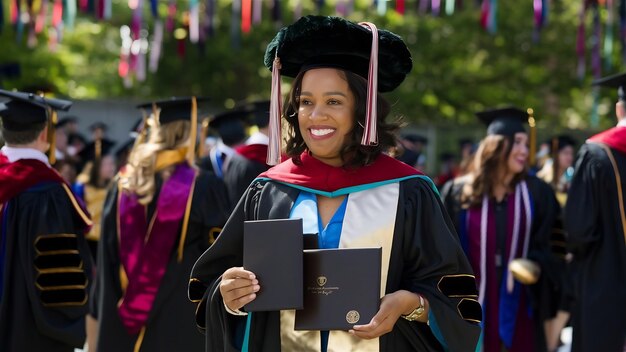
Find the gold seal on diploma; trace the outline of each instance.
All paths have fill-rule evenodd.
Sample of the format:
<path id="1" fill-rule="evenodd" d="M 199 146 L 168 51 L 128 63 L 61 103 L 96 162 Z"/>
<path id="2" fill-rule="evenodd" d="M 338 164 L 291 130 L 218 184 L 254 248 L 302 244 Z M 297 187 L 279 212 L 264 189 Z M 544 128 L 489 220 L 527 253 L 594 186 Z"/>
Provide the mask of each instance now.
<path id="1" fill-rule="evenodd" d="M 326 284 L 327 280 L 327 278 L 325 276 L 321 276 L 317 278 L 317 284 L 321 287 L 322 287 Z"/>
<path id="2" fill-rule="evenodd" d="M 360 316 L 359 312 L 355 310 L 350 310 L 346 315 L 346 321 L 351 324 L 354 324 L 358 322 L 360 318 Z"/>

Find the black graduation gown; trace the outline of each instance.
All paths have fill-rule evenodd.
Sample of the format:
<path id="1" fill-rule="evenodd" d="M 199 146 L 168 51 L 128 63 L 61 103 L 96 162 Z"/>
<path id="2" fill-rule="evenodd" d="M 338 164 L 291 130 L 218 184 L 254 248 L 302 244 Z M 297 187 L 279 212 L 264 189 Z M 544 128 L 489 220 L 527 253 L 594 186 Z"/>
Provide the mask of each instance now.
<path id="1" fill-rule="evenodd" d="M 252 181 L 260 174 L 270 168 L 264 163 L 260 163 L 257 161 L 249 159 L 236 153 L 229 159 L 228 168 L 228 172 L 225 172 L 224 179 L 231 202 L 232 206 L 236 204 L 244 193 Z"/>
<path id="2" fill-rule="evenodd" d="M 444 211 L 440 201 L 426 181 L 414 178 L 400 182 L 400 191 L 386 287 L 386 294 L 402 289 L 424 294 L 430 302 L 430 309 L 437 314 L 437 322 L 450 351 L 474 351 L 480 332 L 480 327 L 475 322 L 481 319 L 480 307 L 477 302 L 466 310 L 460 297 L 448 297 L 436 288 L 443 276 L 464 273 L 473 273 L 463 253 L 451 223 Z M 242 265 L 244 220 L 288 218 L 292 207 L 299 194 L 298 189 L 272 181 L 257 180 L 252 183 L 236 207 L 215 244 L 199 259 L 192 271 L 189 291 L 190 299 L 200 301 L 197 318 L 198 325 L 205 327 L 207 347 L 206 352 L 239 351 L 238 343 L 247 318 L 226 313 L 219 289 L 221 275 L 228 268 Z M 380 351 L 439 351 L 443 349 L 426 324 L 408 321 L 400 318 L 391 332 L 380 337 Z M 281 351 L 279 312 L 255 312 L 252 317 L 249 351 Z M 463 291 L 476 293 L 473 277 Z"/>
<path id="3" fill-rule="evenodd" d="M 85 223 L 77 211 L 75 199 L 70 199 L 62 184 L 54 182 L 37 185 L 18 195 L 8 202 L 8 217 L 2 221 L 7 227 L 4 251 L 4 283 L 0 301 L 0 351 L 13 352 L 34 351 L 73 352 L 75 347 L 82 348 L 85 338 L 85 315 L 88 311 L 88 296 L 92 266 L 90 253 L 84 237 Z"/>
<path id="4" fill-rule="evenodd" d="M 187 235 L 185 241 L 183 259 L 179 264 L 177 257 L 178 238 L 148 318 L 140 351 L 144 352 L 155 351 L 203 351 L 204 341 L 193 321 L 195 306 L 187 299 L 187 289 L 189 274 L 193 265 L 197 259 L 208 247 L 227 219 L 229 206 L 222 182 L 214 176 L 201 171 L 195 183 Z M 98 318 L 99 326 L 98 351 L 133 351 L 139 335 L 130 336 L 127 332 L 119 316 L 117 306 L 122 294 L 120 279 L 120 262 L 117 226 L 116 222 L 118 191 L 116 182 L 105 200 L 101 237 L 98 249 L 97 279 L 95 288 L 96 304 L 92 306 L 92 313 Z M 157 194 L 151 203 L 156 204 Z"/>
<path id="5" fill-rule="evenodd" d="M 546 346 L 543 321 L 553 317 L 562 294 L 559 289 L 562 281 L 563 269 L 561 258 L 553 254 L 551 241 L 553 237 L 553 232 L 560 211 L 560 207 L 552 189 L 549 185 L 536 177 L 530 175 L 526 180 L 532 201 L 533 217 L 527 258 L 538 263 L 541 268 L 541 276 L 536 284 L 526 286 L 528 295 L 533 312 L 533 318 L 535 322 L 535 347 L 540 351 L 545 350 Z M 462 210 L 460 200 L 462 190 L 469 178 L 465 176 L 448 182 L 442 189 L 441 196 L 445 207 L 459 233 L 461 226 L 465 226 L 461 217 Z M 503 212 L 504 217 L 507 212 Z"/>
<path id="6" fill-rule="evenodd" d="M 572 351 L 623 351 L 626 337 L 626 251 L 619 209 L 615 176 L 612 166 L 607 154 L 600 146 L 593 144 L 584 144 L 578 153 L 574 177 L 569 191 L 565 212 L 565 224 L 568 235 L 568 244 L 574 256 L 572 265 L 577 275 L 578 299 L 572 310 L 573 341 Z M 614 149 L 613 154 L 621 176 L 622 185 L 626 187 L 626 155 Z"/>

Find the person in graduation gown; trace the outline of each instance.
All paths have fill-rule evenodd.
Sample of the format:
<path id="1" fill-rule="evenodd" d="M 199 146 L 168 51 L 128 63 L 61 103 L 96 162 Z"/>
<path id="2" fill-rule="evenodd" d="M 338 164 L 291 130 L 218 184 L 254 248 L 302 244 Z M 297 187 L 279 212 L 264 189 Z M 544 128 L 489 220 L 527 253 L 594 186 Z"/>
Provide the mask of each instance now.
<path id="1" fill-rule="evenodd" d="M 109 185 L 116 173 L 116 162 L 114 156 L 108 152 L 112 152 L 108 146 L 101 156 L 87 163 L 83 171 L 78 177 L 72 188 L 75 193 L 85 204 L 90 214 L 94 224 L 86 235 L 87 242 L 89 246 L 95 263 L 97 256 L 97 245 L 100 238 L 100 230 L 101 216 L 105 200 Z"/>
<path id="2" fill-rule="evenodd" d="M 516 351 L 545 351 L 546 347 L 542 322 L 552 316 L 547 311 L 553 297 L 550 288 L 552 282 L 559 280 L 559 273 L 551 273 L 553 257 L 550 251 L 549 241 L 559 208 L 553 190 L 544 182 L 526 173 L 529 153 L 528 136 L 523 124 L 529 119 L 526 111 L 511 107 L 480 112 L 476 115 L 488 125 L 487 134 L 477 149 L 472 170 L 469 174 L 448 182 L 444 187 L 441 195 L 447 210 L 454 223 L 465 251 L 477 276 L 479 284 L 479 298 L 484 310 L 483 345 L 485 352 Z M 537 283 L 525 286 L 515 280 L 508 266 L 517 258 L 528 258 L 540 267 L 541 274 Z"/>
<path id="3" fill-rule="evenodd" d="M 626 303 L 624 299 L 626 295 L 626 250 L 625 246 L 626 230 L 625 202 L 626 170 L 626 74 L 619 74 L 593 82 L 599 85 L 618 88 L 619 99 L 616 105 L 617 126 L 600 133 L 588 139 L 578 152 L 574 174 L 568 195 L 565 211 L 565 226 L 568 236 L 568 245 L 573 255 L 572 265 L 577 275 L 578 298 L 572 313 L 573 340 L 572 351 L 624 351 L 626 336 Z"/>
<path id="4" fill-rule="evenodd" d="M 573 307 L 575 298 L 574 285 L 575 273 L 571 271 L 568 263 L 571 259 L 572 255 L 568 253 L 566 246 L 567 240 L 563 222 L 563 211 L 561 211 L 554 226 L 550 243 L 553 254 L 558 260 L 553 264 L 561 266 L 562 278 L 561 283 L 555 286 L 555 291 L 562 293 L 558 303 L 552 306 L 554 318 L 544 322 L 546 333 L 546 339 L 549 351 L 555 351 L 558 347 L 562 330 L 569 321 L 571 308 Z M 574 171 L 573 165 L 576 142 L 570 135 L 558 135 L 545 142 L 548 146 L 548 158 L 543 163 L 542 167 L 536 175 L 552 187 L 562 210 L 564 209 L 568 191 Z"/>
<path id="5" fill-rule="evenodd" d="M 0 351 L 13 352 L 34 351 L 73 352 L 75 348 L 82 348 L 85 340 L 85 315 L 88 310 L 88 294 L 91 277 L 91 257 L 83 235 L 92 223 L 88 215 L 63 179 L 51 166 L 45 152 L 55 146 L 48 144 L 48 137 L 52 132 L 55 110 L 68 110 L 72 102 L 53 99 L 46 99 L 33 94 L 0 90 L 0 95 L 10 99 L 0 110 L 2 121 L 1 132 L 7 143 L 0 151 Z"/>
<path id="6" fill-rule="evenodd" d="M 250 104 L 250 110 L 252 115 L 254 115 L 254 122 L 258 129 L 246 140 L 245 144 L 237 147 L 228 164 L 228 172 L 224 174 L 224 181 L 227 187 L 231 202 L 231 204 L 235 205 L 255 178 L 270 167 L 266 162 L 269 139 L 268 135 L 269 115 L 270 101 L 258 101 Z"/>
<path id="7" fill-rule="evenodd" d="M 136 146 L 131 153 L 129 162 L 118 176 L 105 201 L 98 254 L 97 277 L 92 313 L 98 322 L 97 351 L 202 351 L 204 343 L 192 320 L 183 318 L 194 315 L 194 307 L 186 299 L 186 289 L 192 265 L 209 246 L 227 219 L 228 201 L 222 182 L 215 176 L 199 170 L 193 164 L 195 140 L 195 100 L 191 98 L 180 98 L 158 102 L 149 122 L 151 126 L 147 142 Z"/>
<path id="8" fill-rule="evenodd" d="M 475 351 L 480 333 L 481 310 L 477 301 L 474 277 L 431 180 L 414 169 L 382 153 L 395 144 L 394 132 L 398 126 L 385 120 L 391 107 L 378 92 L 391 91 L 401 83 L 412 68 L 410 53 L 401 38 L 388 31 L 367 28 L 338 17 L 306 16 L 280 31 L 266 50 L 265 65 L 273 68 L 274 88 L 279 84 L 280 74 L 295 78 L 283 114 L 289 126 L 286 153 L 290 159 L 268 170 L 253 182 L 241 199 L 214 245 L 201 256 L 192 272 L 189 290 L 190 299 L 199 303 L 197 321 L 206 333 L 207 351 Z M 293 331 L 294 310 L 247 313 L 244 307 L 265 284 L 242 267 L 243 224 L 245 220 L 303 218 L 303 233 L 319 233 L 319 248 L 382 247 L 381 288 L 380 309 L 371 321 L 360 322 L 349 331 Z M 271 107 L 268 163 L 277 164 L 281 158 L 279 93 L 274 89 Z M 370 54 L 378 68 L 368 71 Z M 376 99 L 376 105 L 368 107 L 367 96 Z"/>
<path id="9" fill-rule="evenodd" d="M 247 108 L 237 107 L 220 113 L 210 117 L 209 128 L 217 131 L 219 138 L 216 146 L 209 151 L 209 155 L 199 160 L 198 165 L 203 169 L 211 172 L 218 176 L 220 179 L 224 179 L 229 167 L 230 161 L 235 152 L 235 148 L 240 146 L 246 141 L 246 122 L 249 118 L 250 112 Z"/>

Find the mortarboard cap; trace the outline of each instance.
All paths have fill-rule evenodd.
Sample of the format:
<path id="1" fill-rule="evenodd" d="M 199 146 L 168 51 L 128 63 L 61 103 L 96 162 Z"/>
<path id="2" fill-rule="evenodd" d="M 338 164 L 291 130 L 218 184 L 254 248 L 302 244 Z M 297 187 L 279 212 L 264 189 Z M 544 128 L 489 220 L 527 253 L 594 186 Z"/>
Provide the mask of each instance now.
<path id="1" fill-rule="evenodd" d="M 601 78 L 593 81 L 592 84 L 611 88 L 618 88 L 618 97 L 620 101 L 626 101 L 626 73 L 621 73 L 614 75 L 610 76 Z"/>
<path id="2" fill-rule="evenodd" d="M 505 107 L 507 108 L 492 109 L 476 113 L 476 116 L 487 126 L 487 135 L 502 135 L 512 137 L 517 133 L 526 131 L 524 126 L 528 123 L 528 119 L 529 117 L 528 112 L 515 107 Z"/>
<path id="3" fill-rule="evenodd" d="M 273 165 L 280 162 L 280 75 L 295 77 L 301 72 L 314 68 L 328 67 L 348 70 L 368 80 L 368 97 L 375 97 L 367 101 L 365 124 L 361 144 L 368 146 L 378 144 L 377 129 L 376 93 L 392 91 L 403 81 L 412 68 L 411 54 L 402 39 L 394 33 L 377 28 L 373 23 L 366 22 L 354 23 L 339 17 L 305 16 L 289 26 L 282 28 L 268 46 L 265 54 L 264 63 L 272 72 L 272 87 L 269 131 L 270 143 L 268 153 L 268 164 Z"/>
<path id="4" fill-rule="evenodd" d="M 426 144 L 428 143 L 428 139 L 425 137 L 418 134 L 412 133 L 406 133 L 408 134 L 403 134 L 401 138 L 410 142 L 415 143 L 419 143 Z"/>
<path id="5" fill-rule="evenodd" d="M 137 108 L 148 110 L 152 110 L 153 104 L 160 109 L 159 118 L 159 124 L 165 124 L 179 120 L 192 120 L 192 97 L 174 97 L 169 99 L 146 103 L 138 105 Z M 196 98 L 196 102 L 206 101 L 209 99 L 207 98 Z"/>
<path id="6" fill-rule="evenodd" d="M 94 130 L 99 129 L 106 131 L 108 130 L 108 126 L 106 123 L 99 121 L 93 123 L 89 126 L 89 130 L 93 132 Z"/>
<path id="7" fill-rule="evenodd" d="M 67 116 L 60 118 L 55 127 L 60 128 L 61 128 L 68 124 L 73 123 L 77 123 L 78 121 L 77 117 L 72 115 L 73 116 Z"/>
<path id="8" fill-rule="evenodd" d="M 245 126 L 251 114 L 248 109 L 236 109 L 228 110 L 210 117 L 209 127 L 215 130 L 226 145 L 232 145 L 244 140 L 246 137 L 246 133 Z"/>
<path id="9" fill-rule="evenodd" d="M 30 125 L 34 124 L 47 122 L 49 117 L 47 109 L 67 111 L 71 107 L 72 102 L 64 100 L 47 98 L 42 97 L 33 93 L 16 92 L 3 90 L 0 89 L 0 96 L 11 99 L 0 106 L 0 115 L 4 126 L 7 130 L 20 131 L 29 129 Z"/>
<path id="10" fill-rule="evenodd" d="M 442 162 L 454 161 L 456 157 L 457 156 L 453 153 L 449 152 L 444 152 L 440 154 L 439 157 Z"/>
<path id="11" fill-rule="evenodd" d="M 319 67 L 330 67 L 348 70 L 368 79 L 368 74 L 372 44 L 372 31 L 362 25 L 337 17 L 315 16 L 304 16 L 290 26 L 282 28 L 268 46 L 266 50 L 264 64 L 271 69 L 275 56 L 280 58 L 280 73 L 285 76 L 294 77 L 304 70 Z M 406 45 L 398 35 L 385 30 L 378 29 L 378 91 L 383 92 L 392 91 L 403 81 L 412 68 L 412 62 L 411 55 Z"/>
<path id="12" fill-rule="evenodd" d="M 550 150 L 553 151 L 555 150 L 559 151 L 568 146 L 570 146 L 574 147 L 577 145 L 577 141 L 572 137 L 568 135 L 563 134 L 554 137 L 548 141 L 547 142 L 550 146 Z"/>
<path id="13" fill-rule="evenodd" d="M 264 101 L 257 101 L 250 103 L 250 107 L 254 120 L 254 124 L 260 128 L 267 127 L 269 123 L 270 103 L 269 99 Z"/>

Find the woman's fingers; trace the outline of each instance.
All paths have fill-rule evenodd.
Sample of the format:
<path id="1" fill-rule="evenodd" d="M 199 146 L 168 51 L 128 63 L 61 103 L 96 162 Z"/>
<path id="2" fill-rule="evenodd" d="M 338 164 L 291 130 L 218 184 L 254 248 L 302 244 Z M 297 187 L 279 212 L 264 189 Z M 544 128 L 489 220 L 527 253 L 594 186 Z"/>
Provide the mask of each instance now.
<path id="1" fill-rule="evenodd" d="M 226 270 L 222 276 L 222 280 L 220 284 L 220 293 L 225 304 L 232 310 L 237 310 L 250 302 L 256 298 L 256 293 L 261 289 L 258 281 L 253 273 L 240 267 L 235 267 Z"/>

